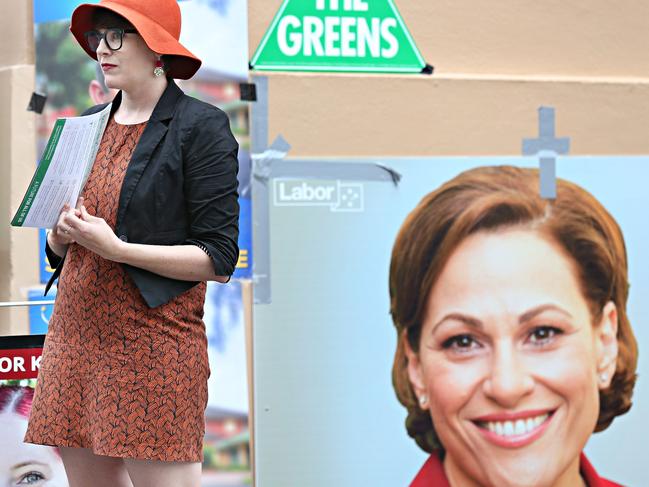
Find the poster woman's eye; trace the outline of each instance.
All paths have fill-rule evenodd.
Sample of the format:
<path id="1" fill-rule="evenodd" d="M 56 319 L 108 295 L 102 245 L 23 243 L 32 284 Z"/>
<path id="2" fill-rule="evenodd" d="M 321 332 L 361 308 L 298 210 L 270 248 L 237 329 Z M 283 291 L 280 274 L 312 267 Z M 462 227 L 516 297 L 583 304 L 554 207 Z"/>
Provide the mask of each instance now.
<path id="1" fill-rule="evenodd" d="M 537 327 L 531 332 L 529 336 L 529 340 L 532 344 L 537 345 L 541 345 L 546 344 L 550 342 L 555 338 L 563 332 L 560 329 L 552 326 L 545 325 Z"/>
<path id="2" fill-rule="evenodd" d="M 460 334 L 452 337 L 446 340 L 442 344 L 442 348 L 460 352 L 466 352 L 479 347 L 479 343 L 470 335 L 466 334 Z"/>
<path id="3" fill-rule="evenodd" d="M 39 472 L 33 471 L 22 476 L 20 480 L 17 485 L 33 485 L 41 481 L 46 480 L 45 476 Z"/>

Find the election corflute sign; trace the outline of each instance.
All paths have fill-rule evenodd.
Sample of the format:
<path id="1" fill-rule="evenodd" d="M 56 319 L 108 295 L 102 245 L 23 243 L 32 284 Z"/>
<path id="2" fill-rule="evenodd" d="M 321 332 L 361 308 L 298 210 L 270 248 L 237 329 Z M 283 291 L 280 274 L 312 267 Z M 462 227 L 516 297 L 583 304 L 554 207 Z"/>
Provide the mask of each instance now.
<path id="1" fill-rule="evenodd" d="M 12 336 L 0 337 L 0 381 L 28 379 L 35 379 L 39 371 L 42 351 L 44 344 L 45 335 L 26 335 L 22 336 Z"/>
<path id="2" fill-rule="evenodd" d="M 344 72 L 422 73 L 427 67 L 393 1 L 389 0 L 284 0 L 279 10 L 251 60 L 251 68 L 260 71 L 319 71 Z"/>

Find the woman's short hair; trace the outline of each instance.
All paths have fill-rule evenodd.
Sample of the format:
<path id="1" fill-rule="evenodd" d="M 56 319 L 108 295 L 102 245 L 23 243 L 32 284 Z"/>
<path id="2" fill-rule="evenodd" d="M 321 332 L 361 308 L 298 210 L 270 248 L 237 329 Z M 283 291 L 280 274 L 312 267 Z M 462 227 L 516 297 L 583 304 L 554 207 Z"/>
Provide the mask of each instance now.
<path id="1" fill-rule="evenodd" d="M 398 341 L 392 371 L 393 383 L 398 399 L 408 410 L 406 425 L 408 433 L 423 450 L 430 452 L 443 449 L 435 432 L 429 412 L 420 408 L 408 376 L 404 337 L 414 351 L 418 352 L 421 332 L 428 297 L 445 264 L 458 245 L 468 236 L 479 231 L 513 227 L 527 228 L 548 235 L 570 256 L 576 265 L 582 292 L 589 306 L 593 322 L 597 322 L 606 303 L 613 300 L 618 310 L 618 354 L 616 371 L 609 388 L 600 392 L 600 411 L 595 430 L 600 431 L 608 427 L 615 417 L 629 411 L 636 377 L 637 346 L 626 311 L 629 285 L 627 279 L 627 259 L 623 235 L 616 221 L 592 195 L 577 185 L 561 179 L 557 179 L 557 197 L 553 200 L 543 199 L 539 193 L 539 172 L 535 169 L 501 166 L 476 168 L 462 173 L 425 197 L 407 217 L 398 234 L 392 253 L 389 283 L 392 319 L 396 328 Z"/>
<path id="2" fill-rule="evenodd" d="M 95 29 L 110 28 L 135 29 L 134 27 L 127 19 L 115 12 L 104 8 L 96 8 L 92 14 L 92 22 L 95 28 Z"/>

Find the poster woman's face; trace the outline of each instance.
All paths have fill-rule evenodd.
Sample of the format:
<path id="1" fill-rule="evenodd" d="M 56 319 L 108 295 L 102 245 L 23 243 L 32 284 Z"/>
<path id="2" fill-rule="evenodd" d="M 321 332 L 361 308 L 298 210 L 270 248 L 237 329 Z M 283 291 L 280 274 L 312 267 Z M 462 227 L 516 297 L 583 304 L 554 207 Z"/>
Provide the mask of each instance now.
<path id="1" fill-rule="evenodd" d="M 0 469 L 0 485 L 15 487 L 31 486 L 42 487 L 69 487 L 63 463 L 53 447 L 24 443 L 23 439 L 26 431 L 27 421 L 24 417 L 14 413 L 1 413 L 0 418 Z"/>
<path id="2" fill-rule="evenodd" d="M 615 305 L 609 302 L 604 308 L 601 320 L 594 323 L 578 282 L 575 265 L 556 245 L 533 231 L 511 230 L 476 233 L 463 241 L 449 259 L 429 297 L 418 354 L 408 350 L 410 379 L 418 396 L 428 396 L 428 401 L 422 406 L 430 411 L 436 431 L 446 451 L 444 467 L 452 485 L 544 486 L 582 485 L 579 476 L 579 454 L 593 431 L 599 414 L 599 389 L 608 386 L 615 369 L 617 318 Z"/>

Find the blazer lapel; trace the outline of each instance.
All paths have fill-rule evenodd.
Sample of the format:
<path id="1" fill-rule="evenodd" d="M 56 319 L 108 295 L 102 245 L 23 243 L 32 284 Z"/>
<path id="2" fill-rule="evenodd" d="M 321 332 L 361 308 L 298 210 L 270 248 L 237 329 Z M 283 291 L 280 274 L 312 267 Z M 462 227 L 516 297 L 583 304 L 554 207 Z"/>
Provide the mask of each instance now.
<path id="1" fill-rule="evenodd" d="M 169 83 L 158 102 L 147 124 L 133 153 L 125 175 L 120 194 L 116 225 L 116 229 L 120 228 L 122 222 L 128 206 L 137 185 L 149 162 L 154 151 L 164 137 L 168 129 L 168 120 L 172 118 L 178 101 L 183 93 L 171 79 Z"/>

